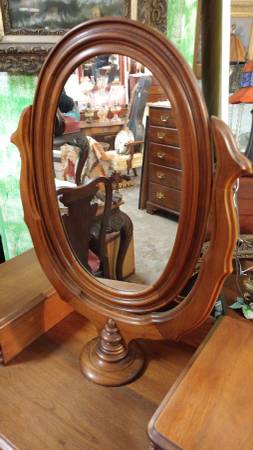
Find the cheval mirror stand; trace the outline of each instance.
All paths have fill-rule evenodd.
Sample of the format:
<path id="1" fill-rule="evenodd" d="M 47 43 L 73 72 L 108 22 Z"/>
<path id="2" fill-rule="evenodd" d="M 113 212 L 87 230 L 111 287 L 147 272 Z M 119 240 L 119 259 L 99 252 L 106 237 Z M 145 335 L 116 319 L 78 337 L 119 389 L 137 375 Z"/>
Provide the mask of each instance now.
<path id="1" fill-rule="evenodd" d="M 226 277 L 232 270 L 232 256 L 237 236 L 237 220 L 233 203 L 233 184 L 238 177 L 251 171 L 251 164 L 238 150 L 230 129 L 219 118 L 209 118 L 205 104 L 193 72 L 172 44 L 161 34 L 134 21 L 120 18 L 105 18 L 87 22 L 78 26 L 66 34 L 51 51 L 40 73 L 34 103 L 22 113 L 18 129 L 12 137 L 12 141 L 19 148 L 22 160 L 22 167 L 20 184 L 26 222 L 30 231 L 37 256 L 46 275 L 62 299 L 96 326 L 98 337 L 86 345 L 81 356 L 81 369 L 86 376 L 97 384 L 116 386 L 131 382 L 143 369 L 144 357 L 135 340 L 140 339 L 178 341 L 204 323 L 212 309 Z M 172 253 L 160 278 L 146 289 L 139 291 L 116 289 L 100 282 L 81 266 L 73 251 L 65 234 L 58 207 L 52 163 L 52 147 L 55 119 L 59 98 L 66 80 L 75 69 L 90 58 L 111 53 L 126 55 L 148 67 L 159 82 L 171 103 L 176 118 L 182 157 L 183 176 L 182 185 L 182 197 L 178 229 Z M 212 218 L 210 245 L 204 257 L 196 280 L 191 290 L 180 303 L 175 302 L 191 277 L 205 238 L 210 210 Z M 160 448 L 175 448 L 167 446 Z"/>

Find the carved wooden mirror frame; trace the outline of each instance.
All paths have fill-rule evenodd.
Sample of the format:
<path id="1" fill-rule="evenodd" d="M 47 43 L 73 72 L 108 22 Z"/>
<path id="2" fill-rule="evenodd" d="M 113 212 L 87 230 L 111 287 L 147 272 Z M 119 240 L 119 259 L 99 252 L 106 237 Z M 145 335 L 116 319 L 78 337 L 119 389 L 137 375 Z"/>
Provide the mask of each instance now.
<path id="1" fill-rule="evenodd" d="M 83 353 L 81 365 L 85 374 L 100 384 L 119 385 L 132 379 L 142 369 L 142 360 L 138 347 L 130 341 L 137 338 L 160 339 L 180 339 L 183 335 L 199 326 L 209 315 L 226 275 L 230 272 L 232 254 L 236 238 L 236 220 L 232 199 L 232 186 L 236 177 L 250 169 L 251 165 L 238 151 L 230 131 L 219 119 L 210 120 L 193 72 L 170 42 L 159 33 L 136 22 L 121 18 L 106 18 L 81 24 L 66 34 L 50 53 L 41 71 L 33 105 L 24 111 L 17 131 L 13 136 L 13 142 L 19 147 L 22 159 L 21 192 L 26 221 L 30 230 L 38 258 L 46 274 L 62 298 L 72 304 L 74 308 L 93 322 L 101 333 L 100 337 L 90 343 Z M 56 198 L 52 160 L 52 149 L 54 122 L 59 96 L 68 77 L 78 65 L 96 55 L 110 53 L 124 54 L 139 61 L 150 69 L 165 91 L 179 120 L 177 124 L 183 161 L 183 186 L 182 203 L 178 230 L 172 254 L 162 275 L 153 285 L 142 291 L 136 292 L 117 290 L 100 283 L 80 266 L 69 245 L 63 229 Z M 185 286 L 192 274 L 205 236 L 212 192 L 214 224 L 210 247 L 204 259 L 198 278 L 191 291 L 179 305 L 171 309 L 170 305 Z M 213 188 L 213 175 L 211 144 L 211 134 L 214 138 L 218 160 L 215 184 Z"/>

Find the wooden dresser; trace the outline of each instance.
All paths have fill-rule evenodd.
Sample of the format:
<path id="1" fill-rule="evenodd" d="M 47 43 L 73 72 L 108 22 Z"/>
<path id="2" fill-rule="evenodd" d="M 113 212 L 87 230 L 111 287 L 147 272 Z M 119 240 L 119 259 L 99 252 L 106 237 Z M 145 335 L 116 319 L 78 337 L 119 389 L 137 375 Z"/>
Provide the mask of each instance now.
<path id="1" fill-rule="evenodd" d="M 146 175 L 147 181 L 142 185 L 146 185 L 147 195 L 146 207 L 147 211 L 152 214 L 158 209 L 165 210 L 179 215 L 181 195 L 181 180 L 182 174 L 179 142 L 178 137 L 178 133 L 171 108 L 162 106 L 157 106 L 154 104 L 149 106 L 149 118 L 147 127 L 145 155 L 146 163 Z"/>

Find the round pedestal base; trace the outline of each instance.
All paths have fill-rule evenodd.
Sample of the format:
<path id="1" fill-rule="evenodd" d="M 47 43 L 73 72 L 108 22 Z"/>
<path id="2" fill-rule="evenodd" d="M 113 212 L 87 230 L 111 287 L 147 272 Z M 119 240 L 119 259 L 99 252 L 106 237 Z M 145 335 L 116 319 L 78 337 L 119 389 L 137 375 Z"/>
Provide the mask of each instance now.
<path id="1" fill-rule="evenodd" d="M 87 343 L 84 348 L 80 358 L 80 364 L 82 372 L 86 377 L 95 383 L 107 386 L 118 386 L 123 385 L 133 380 L 142 370 L 144 363 L 144 356 L 138 345 L 134 342 L 130 343 L 125 356 L 121 359 L 117 361 L 107 361 L 100 357 L 97 351 L 100 339 L 99 337 Z"/>

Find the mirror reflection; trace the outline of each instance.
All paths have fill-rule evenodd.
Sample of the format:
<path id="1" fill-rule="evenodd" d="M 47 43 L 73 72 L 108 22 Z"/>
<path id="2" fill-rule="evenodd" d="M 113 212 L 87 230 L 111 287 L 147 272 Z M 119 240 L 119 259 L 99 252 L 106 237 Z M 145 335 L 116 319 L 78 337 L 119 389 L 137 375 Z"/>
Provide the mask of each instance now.
<path id="1" fill-rule="evenodd" d="M 178 135 L 175 118 L 168 98 L 160 85 L 148 68 L 128 57 L 119 55 L 100 55 L 93 59 L 85 62 L 72 73 L 66 83 L 60 96 L 55 123 L 55 132 L 53 144 L 53 161 L 55 177 L 56 192 L 60 213 L 69 242 L 78 260 L 90 273 L 99 278 L 101 282 L 108 284 L 110 279 L 133 282 L 136 289 L 143 289 L 156 281 L 163 272 L 173 248 L 179 217 L 182 176 Z"/>

